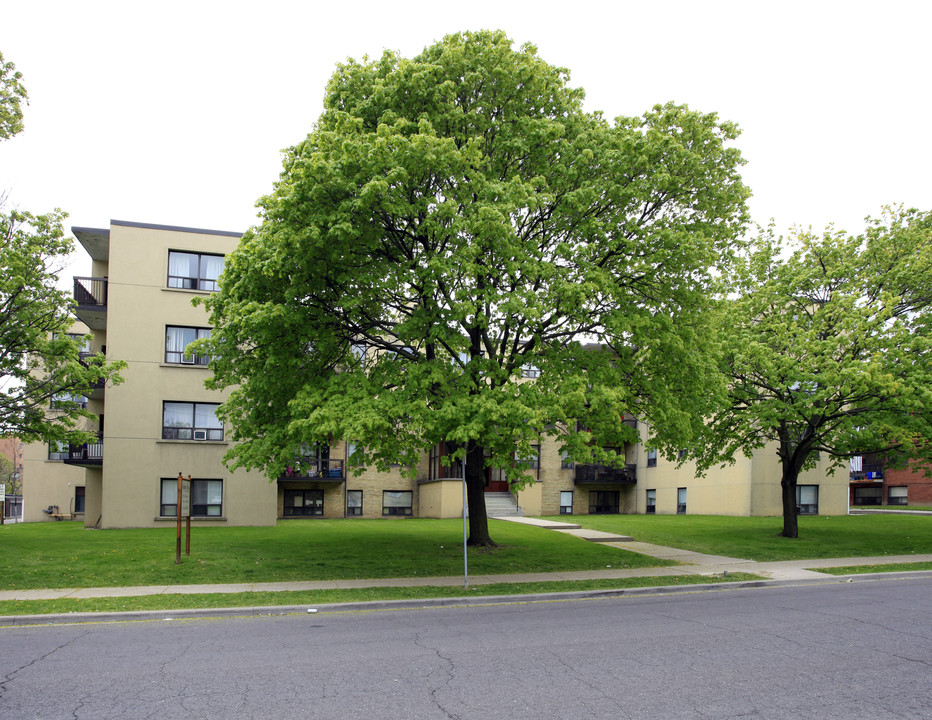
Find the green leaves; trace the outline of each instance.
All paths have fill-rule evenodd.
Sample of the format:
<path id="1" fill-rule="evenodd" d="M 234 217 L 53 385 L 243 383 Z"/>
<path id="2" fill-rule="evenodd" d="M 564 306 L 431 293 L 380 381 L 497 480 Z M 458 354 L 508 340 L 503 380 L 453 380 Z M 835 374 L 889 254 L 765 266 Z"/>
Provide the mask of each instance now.
<path id="1" fill-rule="evenodd" d="M 62 225 L 65 214 L 57 210 L 44 216 L 17 211 L 0 214 L 0 269 L 0 436 L 18 436 L 23 441 L 60 441 L 83 442 L 94 435 L 82 427 L 81 419 L 95 417 L 72 399 L 89 393 L 92 387 L 103 382 L 121 382 L 118 372 L 125 364 L 118 362 L 107 363 L 102 355 L 83 358 L 80 354 L 85 338 L 70 336 L 73 320 L 70 313 L 73 302 L 69 293 L 56 288 L 57 276 L 72 249 L 71 241 L 65 237 Z"/>
<path id="2" fill-rule="evenodd" d="M 2 53 L 0 53 L 0 140 L 10 138 L 23 130 L 23 106 L 28 104 L 28 96 L 22 81 L 22 74 L 16 70 L 13 62 L 5 62 Z"/>
<path id="3" fill-rule="evenodd" d="M 393 53 L 340 65 L 327 87 L 324 112 L 311 135 L 286 153 L 283 174 L 273 193 L 260 201 L 264 224 L 250 232 L 227 263 L 222 291 L 207 300 L 215 328 L 210 341 L 215 386 L 239 385 L 223 409 L 236 430 L 232 461 L 276 473 L 300 444 L 333 437 L 358 439 L 376 466 L 415 461 L 423 450 L 440 441 L 486 449 L 486 463 L 509 469 L 545 433 L 559 435 L 580 461 L 603 445 L 617 446 L 633 438 L 624 413 L 649 418 L 658 446 L 682 447 L 723 388 L 715 367 L 716 345 L 707 329 L 709 293 L 747 219 L 740 156 L 729 144 L 738 134 L 734 126 L 678 105 L 659 106 L 641 118 L 620 118 L 612 125 L 582 109 L 583 90 L 570 87 L 567 70 L 547 65 L 529 44 L 517 50 L 501 31 L 453 34 L 409 61 Z M 528 365 L 540 370 L 533 382 L 520 377 Z M 365 363 L 353 354 L 364 346 Z"/>

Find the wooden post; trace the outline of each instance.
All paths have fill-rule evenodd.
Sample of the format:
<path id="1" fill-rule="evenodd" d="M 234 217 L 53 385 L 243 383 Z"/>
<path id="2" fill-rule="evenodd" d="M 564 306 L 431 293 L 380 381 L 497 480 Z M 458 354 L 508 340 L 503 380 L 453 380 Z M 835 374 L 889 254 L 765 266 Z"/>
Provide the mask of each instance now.
<path id="1" fill-rule="evenodd" d="M 181 532 L 182 510 L 182 473 L 179 472 L 177 480 L 177 495 L 176 499 L 177 519 L 176 546 L 176 557 L 175 564 L 181 564 Z"/>

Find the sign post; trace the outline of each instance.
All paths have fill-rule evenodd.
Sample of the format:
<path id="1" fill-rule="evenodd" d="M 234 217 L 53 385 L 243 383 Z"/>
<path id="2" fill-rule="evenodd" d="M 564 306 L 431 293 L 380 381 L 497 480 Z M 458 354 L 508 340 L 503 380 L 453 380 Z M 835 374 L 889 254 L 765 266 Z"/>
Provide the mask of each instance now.
<path id="1" fill-rule="evenodd" d="M 191 477 L 184 478 L 182 474 L 178 473 L 177 512 L 176 553 L 176 564 L 181 564 L 181 536 L 182 518 L 186 518 L 186 541 L 185 554 L 190 556 L 190 530 L 191 526 L 190 495 Z"/>
<path id="2" fill-rule="evenodd" d="M 5 483 L 0 483 L 0 525 L 4 525 L 5 509 L 5 495 L 6 491 L 5 487 Z"/>

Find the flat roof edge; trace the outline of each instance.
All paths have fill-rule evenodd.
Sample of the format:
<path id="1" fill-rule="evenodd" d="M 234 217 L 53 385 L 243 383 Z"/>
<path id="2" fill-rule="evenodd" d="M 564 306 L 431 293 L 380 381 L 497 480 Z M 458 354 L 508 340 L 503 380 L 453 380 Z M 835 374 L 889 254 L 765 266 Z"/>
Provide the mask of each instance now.
<path id="1" fill-rule="evenodd" d="M 105 235 L 109 235 L 111 229 L 107 228 L 96 228 L 76 226 L 72 226 L 71 229 L 72 233 L 76 234 L 79 233 L 85 233 Z"/>
<path id="2" fill-rule="evenodd" d="M 178 226 L 159 224 L 144 223 L 111 219 L 111 225 L 142 228 L 147 229 L 161 230 L 231 237 L 241 238 L 244 233 L 238 232 L 226 231 Z"/>

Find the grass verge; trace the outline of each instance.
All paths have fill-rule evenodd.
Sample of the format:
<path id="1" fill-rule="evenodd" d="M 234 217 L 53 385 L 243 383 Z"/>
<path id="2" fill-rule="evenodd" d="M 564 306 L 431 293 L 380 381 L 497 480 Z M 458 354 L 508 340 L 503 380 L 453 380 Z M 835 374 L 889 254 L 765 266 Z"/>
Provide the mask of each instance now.
<path id="1" fill-rule="evenodd" d="M 566 522 L 571 521 L 588 528 L 632 536 L 635 540 L 705 553 L 763 561 L 773 561 L 824 558 L 867 557 L 932 553 L 932 516 L 890 515 L 799 516 L 799 538 L 791 539 L 780 536 L 782 517 L 737 517 L 685 515 L 603 515 L 555 516 L 547 519 Z"/>
<path id="2" fill-rule="evenodd" d="M 923 571 L 932 570 L 932 562 L 913 562 L 909 563 L 899 563 L 868 565 L 848 566 L 828 568 L 818 568 L 816 571 L 834 575 L 866 574 L 871 573 L 896 572 Z"/>
<path id="3" fill-rule="evenodd" d="M 334 603 L 419 599 L 474 597 L 648 587 L 702 585 L 762 579 L 758 576 L 744 573 L 730 573 L 726 578 L 719 575 L 711 577 L 693 575 L 577 581 L 556 581 L 529 583 L 501 583 L 471 587 L 467 590 L 457 586 L 390 587 L 340 590 L 256 592 L 222 594 L 166 594 L 143 596 L 79 599 L 71 598 L 55 600 L 7 601 L 0 602 L 0 615 L 60 614 L 83 612 L 122 612 L 154 610 L 249 607 L 270 607 L 288 605 L 304 605 L 313 606 Z"/>
<path id="4" fill-rule="evenodd" d="M 175 528 L 90 530 L 76 522 L 28 523 L 0 526 L 0 589 L 16 589 L 224 583 L 407 577 L 455 576 L 463 572 L 462 523 L 458 520 L 407 519 L 403 520 L 286 520 L 273 527 L 193 527 L 190 556 L 175 564 Z M 659 567 L 672 563 L 532 527 L 493 521 L 490 534 L 500 547 L 494 550 L 469 549 L 469 570 L 472 575 L 614 568 Z"/>

